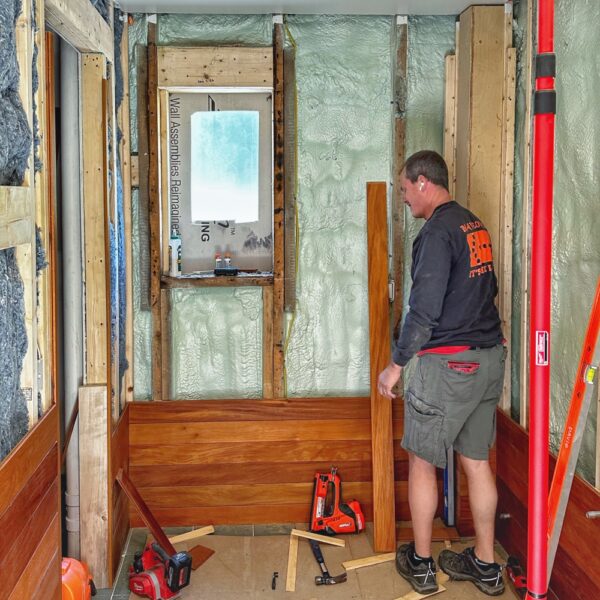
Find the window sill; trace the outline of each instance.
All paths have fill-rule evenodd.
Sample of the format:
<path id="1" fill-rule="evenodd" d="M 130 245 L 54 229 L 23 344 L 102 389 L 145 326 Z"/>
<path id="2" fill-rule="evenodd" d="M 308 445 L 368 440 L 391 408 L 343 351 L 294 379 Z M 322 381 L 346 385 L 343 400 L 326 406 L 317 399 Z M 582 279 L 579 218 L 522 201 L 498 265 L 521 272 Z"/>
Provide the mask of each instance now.
<path id="1" fill-rule="evenodd" d="M 273 286 L 273 277 L 272 273 L 263 273 L 259 274 L 255 272 L 247 273 L 240 271 L 237 276 L 215 276 L 209 273 L 205 274 L 201 274 L 187 275 L 179 277 L 161 276 L 161 288 L 166 289 L 208 287 L 229 287 L 252 286 Z"/>

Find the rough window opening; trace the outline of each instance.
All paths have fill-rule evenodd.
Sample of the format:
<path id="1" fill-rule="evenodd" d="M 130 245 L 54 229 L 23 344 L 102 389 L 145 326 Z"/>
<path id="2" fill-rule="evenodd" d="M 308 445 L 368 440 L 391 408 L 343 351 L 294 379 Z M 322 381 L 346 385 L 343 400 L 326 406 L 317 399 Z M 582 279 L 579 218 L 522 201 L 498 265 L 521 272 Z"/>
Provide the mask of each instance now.
<path id="1" fill-rule="evenodd" d="M 169 97 L 169 184 L 170 230 L 175 229 L 181 239 L 182 274 L 209 271 L 215 267 L 215 254 L 230 254 L 233 266 L 243 270 L 272 271 L 273 192 L 272 187 L 272 93 L 263 89 L 256 91 L 223 89 L 216 92 L 170 92 Z"/>

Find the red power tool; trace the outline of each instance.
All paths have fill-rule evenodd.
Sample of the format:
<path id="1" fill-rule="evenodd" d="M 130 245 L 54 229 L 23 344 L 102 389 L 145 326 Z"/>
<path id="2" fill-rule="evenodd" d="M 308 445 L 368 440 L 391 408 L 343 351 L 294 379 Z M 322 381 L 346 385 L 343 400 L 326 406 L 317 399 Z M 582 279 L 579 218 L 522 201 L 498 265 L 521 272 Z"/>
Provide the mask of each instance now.
<path id="1" fill-rule="evenodd" d="M 170 556 L 155 542 L 150 542 L 143 551 L 135 555 L 133 564 L 129 570 L 129 589 L 135 594 L 155 600 L 167 600 L 179 597 L 179 591 L 190 583 L 192 561 L 190 555 L 186 552 L 179 552 Z"/>
<path id="2" fill-rule="evenodd" d="M 330 473 L 325 474 L 315 473 L 315 478 L 310 521 L 310 531 L 330 535 L 342 533 L 358 533 L 365 529 L 365 520 L 359 503 L 355 500 L 345 503 L 341 503 L 341 481 L 336 467 L 332 467 Z"/>

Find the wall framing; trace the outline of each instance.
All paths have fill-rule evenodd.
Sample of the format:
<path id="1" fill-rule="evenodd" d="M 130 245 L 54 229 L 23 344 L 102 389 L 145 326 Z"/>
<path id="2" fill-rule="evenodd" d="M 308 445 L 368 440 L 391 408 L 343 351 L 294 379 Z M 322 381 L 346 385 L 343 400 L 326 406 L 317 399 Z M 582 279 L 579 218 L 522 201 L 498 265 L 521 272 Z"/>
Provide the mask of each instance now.
<path id="1" fill-rule="evenodd" d="M 283 375 L 283 154 L 283 32 L 280 25 L 275 25 L 274 34 L 275 53 L 272 48 L 202 47 L 185 47 L 157 46 L 150 40 L 148 47 L 149 166 L 150 278 L 150 301 L 153 325 L 152 348 L 152 397 L 153 401 L 170 399 L 172 395 L 169 364 L 172 346 L 168 337 L 170 329 L 170 311 L 166 307 L 167 289 L 185 287 L 258 285 L 263 287 L 263 316 L 265 324 L 263 331 L 263 396 L 267 398 L 284 396 Z M 190 279 L 169 277 L 166 271 L 168 263 L 168 192 L 168 95 L 170 91 L 189 91 L 197 86 L 206 87 L 274 87 L 274 129 L 273 133 L 275 162 L 274 171 L 274 254 L 273 277 L 226 278 L 206 277 Z M 202 64 L 202 77 L 194 72 Z M 140 171 L 139 184 L 145 178 Z"/>

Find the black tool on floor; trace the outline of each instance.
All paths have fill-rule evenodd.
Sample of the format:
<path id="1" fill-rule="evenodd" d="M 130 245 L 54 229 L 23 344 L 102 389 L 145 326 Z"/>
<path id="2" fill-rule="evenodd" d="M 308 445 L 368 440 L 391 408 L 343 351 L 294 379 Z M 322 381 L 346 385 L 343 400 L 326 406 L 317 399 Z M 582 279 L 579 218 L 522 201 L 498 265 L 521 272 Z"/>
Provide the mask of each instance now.
<path id="1" fill-rule="evenodd" d="M 271 586 L 271 589 L 274 590 L 276 589 L 276 585 L 278 576 L 279 575 L 278 572 L 274 572 L 273 574 Z"/>
<path id="2" fill-rule="evenodd" d="M 322 576 L 315 576 L 315 585 L 332 585 L 342 583 L 347 581 L 347 572 L 337 576 L 331 576 L 328 571 L 326 566 L 324 560 L 319 544 L 316 540 L 309 539 L 312 551 L 317 561 L 322 572 Z"/>
<path id="3" fill-rule="evenodd" d="M 518 559 L 513 556 L 509 556 L 506 567 L 506 571 L 510 585 L 520 598 L 525 598 L 527 591 L 527 584 L 525 575 Z"/>

